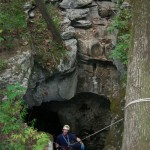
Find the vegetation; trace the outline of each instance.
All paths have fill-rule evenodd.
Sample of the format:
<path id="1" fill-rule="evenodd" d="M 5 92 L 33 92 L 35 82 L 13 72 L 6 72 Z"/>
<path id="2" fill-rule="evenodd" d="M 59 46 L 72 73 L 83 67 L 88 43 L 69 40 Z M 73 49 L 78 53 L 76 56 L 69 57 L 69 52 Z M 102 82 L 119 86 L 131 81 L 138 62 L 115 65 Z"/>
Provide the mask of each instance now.
<path id="1" fill-rule="evenodd" d="M 121 7 L 123 1 L 118 1 L 118 9 L 117 14 L 114 18 L 112 22 L 110 27 L 108 29 L 111 33 L 115 32 L 119 32 L 117 34 L 117 43 L 114 49 L 114 51 L 113 49 L 110 55 L 110 58 L 116 59 L 120 61 L 124 64 L 127 64 L 128 62 L 128 54 L 130 39 L 130 27 L 131 13 L 129 9 L 130 8 Z"/>
<path id="2" fill-rule="evenodd" d="M 31 127 L 28 127 L 24 122 L 24 118 L 27 112 L 26 111 L 27 107 L 24 103 L 21 97 L 25 90 L 25 88 L 17 84 L 16 85 L 12 85 L 8 86 L 4 93 L 7 98 L 6 100 L 0 102 L 0 128 L 1 126 L 0 134 L 0 138 L 1 140 L 0 145 L 0 149 L 6 149 L 10 150 L 14 149 L 23 150 L 29 149 L 36 150 L 40 150 L 44 149 L 47 145 L 51 137 L 48 134 L 42 133 L 37 132 L 36 130 Z"/>
<path id="3" fill-rule="evenodd" d="M 0 72 L 4 70 L 5 69 L 6 69 L 8 63 L 6 59 L 0 59 Z"/>
<path id="4" fill-rule="evenodd" d="M 49 69 L 54 71 L 58 65 L 60 61 L 60 59 L 64 59 L 64 54 L 65 56 L 66 49 L 64 45 L 60 43 L 59 44 L 54 40 L 52 39 L 52 35 L 48 29 L 47 26 L 47 24 L 44 19 L 41 13 L 37 7 L 35 11 L 36 15 L 34 19 L 33 17 L 33 21 L 32 26 L 29 25 L 32 37 L 32 42 L 34 43 L 35 51 L 35 61 L 40 64 L 43 68 Z M 61 29 L 61 19 L 56 5 L 49 4 L 48 6 L 47 4 L 48 13 L 52 16 L 52 20 L 56 28 L 60 33 Z"/>
<path id="5" fill-rule="evenodd" d="M 25 13 L 23 11 L 23 2 L 24 4 L 25 0 L 20 0 L 6 1 L 2 0 L 2 2 L 0 4 L 0 11 L 1 9 L 0 18 L 0 45 L 6 45 L 2 47 L 5 48 L 10 49 L 11 47 L 9 46 L 10 42 L 12 42 L 14 38 L 16 38 L 18 36 L 22 35 L 22 34 L 27 28 L 27 24 L 25 16 Z"/>

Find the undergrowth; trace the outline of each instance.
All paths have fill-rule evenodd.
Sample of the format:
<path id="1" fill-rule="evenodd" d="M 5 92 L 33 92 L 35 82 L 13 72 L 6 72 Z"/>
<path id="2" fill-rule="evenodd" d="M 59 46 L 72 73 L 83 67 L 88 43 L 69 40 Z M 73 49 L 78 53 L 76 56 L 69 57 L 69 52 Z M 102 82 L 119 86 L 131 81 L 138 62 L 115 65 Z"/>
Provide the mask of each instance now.
<path id="1" fill-rule="evenodd" d="M 27 111 L 27 107 L 22 99 L 22 95 L 25 91 L 25 88 L 21 86 L 18 84 L 14 85 L 9 85 L 3 94 L 5 95 L 6 99 L 2 101 L 0 101 L 0 140 L 1 138 L 0 145 L 0 149 L 17 150 L 44 150 L 48 143 L 51 138 L 50 135 L 41 132 L 41 133 L 36 130 L 32 127 L 27 126 L 26 122 L 25 124 L 24 122 L 24 118 L 26 115 Z"/>
<path id="2" fill-rule="evenodd" d="M 35 61 L 40 64 L 43 68 L 49 69 L 53 71 L 55 71 L 57 67 L 60 62 L 60 59 L 63 59 L 65 55 L 66 49 L 64 46 L 65 45 L 59 45 L 53 40 L 50 32 L 47 28 L 47 25 L 40 12 L 37 8 L 36 11 L 35 9 L 37 15 L 36 16 L 33 20 L 32 26 L 30 26 L 30 28 L 32 36 L 32 40 L 34 44 L 35 48 Z M 48 11 L 48 12 L 52 18 L 53 22 L 55 26 L 60 33 L 61 29 L 61 18 L 59 14 L 58 9 L 56 5 L 55 5 L 50 4 L 46 6 Z"/>
<path id="3" fill-rule="evenodd" d="M 6 59 L 0 59 L 0 74 L 1 72 L 2 71 L 7 68 L 8 62 Z"/>
<path id="4" fill-rule="evenodd" d="M 14 39 L 16 39 L 19 35 L 19 37 L 26 32 L 27 28 L 27 24 L 25 14 L 23 10 L 23 4 L 24 4 L 26 0 L 11 0 L 13 1 L 2 0 L 0 3 L 0 11 L 1 9 L 0 18 L 0 42 L 1 48 L 9 50 L 10 49 L 12 49 Z"/>
<path id="5" fill-rule="evenodd" d="M 111 33 L 116 32 L 117 32 L 117 43 L 115 47 L 112 51 L 109 57 L 120 61 L 124 64 L 127 64 L 128 62 L 128 53 L 130 41 L 130 34 L 131 22 L 130 24 L 131 17 L 131 13 L 129 8 L 125 7 L 121 7 L 123 0 L 119 0 L 118 3 L 118 9 L 117 13 L 108 29 Z"/>

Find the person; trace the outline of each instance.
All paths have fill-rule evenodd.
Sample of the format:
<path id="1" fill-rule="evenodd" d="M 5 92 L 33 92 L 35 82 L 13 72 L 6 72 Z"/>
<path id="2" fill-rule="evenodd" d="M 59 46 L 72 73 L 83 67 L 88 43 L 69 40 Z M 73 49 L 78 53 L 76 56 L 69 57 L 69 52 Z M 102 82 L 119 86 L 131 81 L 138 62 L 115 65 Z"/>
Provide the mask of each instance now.
<path id="1" fill-rule="evenodd" d="M 75 135 L 68 131 L 70 131 L 70 126 L 68 125 L 64 125 L 63 129 L 62 130 L 62 134 L 58 135 L 56 141 L 56 149 L 59 150 L 84 150 L 84 145 L 80 138 L 76 137 Z"/>

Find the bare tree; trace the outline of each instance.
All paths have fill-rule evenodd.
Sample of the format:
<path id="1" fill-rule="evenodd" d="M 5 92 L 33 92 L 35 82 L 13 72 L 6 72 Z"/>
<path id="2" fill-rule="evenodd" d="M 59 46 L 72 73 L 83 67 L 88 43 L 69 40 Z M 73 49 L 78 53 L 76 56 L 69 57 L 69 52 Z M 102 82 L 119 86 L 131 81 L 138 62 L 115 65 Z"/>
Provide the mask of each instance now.
<path id="1" fill-rule="evenodd" d="M 59 32 L 56 28 L 53 22 L 52 18 L 48 12 L 44 2 L 44 0 L 35 0 L 36 4 L 38 7 L 43 17 L 47 24 L 48 29 L 49 29 L 52 34 L 53 39 L 56 43 L 60 45 L 61 44 L 63 44 L 63 41 L 62 40 Z"/>
<path id="2" fill-rule="evenodd" d="M 126 105 L 135 100 L 142 98 L 150 98 L 150 0 L 131 0 L 131 3 L 133 11 L 132 27 L 131 40 L 131 47 L 129 53 L 128 78 L 127 82 L 126 99 Z M 122 150 L 150 150 L 150 102 L 141 102 L 139 103 L 135 103 L 131 105 L 128 106 L 125 110 L 124 132 Z"/>

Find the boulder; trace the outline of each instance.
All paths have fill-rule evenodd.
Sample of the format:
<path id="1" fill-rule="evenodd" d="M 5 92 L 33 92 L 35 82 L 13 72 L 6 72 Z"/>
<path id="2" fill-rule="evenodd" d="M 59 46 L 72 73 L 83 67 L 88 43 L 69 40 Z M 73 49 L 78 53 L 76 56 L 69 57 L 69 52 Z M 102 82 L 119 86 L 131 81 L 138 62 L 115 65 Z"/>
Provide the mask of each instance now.
<path id="1" fill-rule="evenodd" d="M 112 2 L 104 1 L 100 1 L 102 2 L 98 2 L 98 4 L 99 12 L 100 16 L 104 18 L 105 17 L 109 17 L 113 15 L 114 11 L 116 11 L 117 7 L 116 9 L 116 4 Z"/>
<path id="2" fill-rule="evenodd" d="M 89 58 L 86 60 L 97 58 L 97 59 L 101 57 L 103 54 L 103 50 L 98 40 L 93 38 L 94 39 L 86 40 L 78 40 L 79 49 L 79 53 L 82 54 L 83 54 L 82 57 L 85 56 L 84 58 Z"/>
<path id="3" fill-rule="evenodd" d="M 77 20 L 84 18 L 88 15 L 89 11 L 89 8 L 85 9 L 67 9 L 67 14 L 68 18 L 72 21 Z"/>
<path id="4" fill-rule="evenodd" d="M 73 8 L 80 8 L 88 5 L 92 3 L 92 0 L 64 0 L 60 3 L 60 7 L 63 8 L 67 9 L 68 7 L 68 9 Z"/>
<path id="5" fill-rule="evenodd" d="M 71 25 L 78 28 L 82 28 L 86 29 L 91 27 L 92 25 L 91 21 L 87 20 L 80 20 L 76 21 Z"/>
<path id="6" fill-rule="evenodd" d="M 0 74 L 0 85 L 1 85 L 0 87 L 4 86 L 4 87 L 9 84 L 14 84 L 19 83 L 25 86 L 26 87 L 28 86 L 28 82 L 31 72 L 33 65 L 33 58 L 31 52 L 32 51 L 27 51 L 23 52 L 18 52 L 18 54 L 16 56 L 12 57 L 8 60 L 8 66 L 6 70 Z"/>
<path id="7" fill-rule="evenodd" d="M 75 31 L 74 27 L 69 26 L 67 29 L 66 27 L 66 29 L 61 35 L 61 36 L 63 40 L 67 40 L 73 38 L 74 38 L 75 32 Z"/>
<path id="8" fill-rule="evenodd" d="M 75 69 L 76 56 L 77 52 L 77 40 L 75 39 L 69 39 L 71 40 L 67 40 L 66 39 L 65 44 L 68 50 L 65 55 L 65 57 L 62 61 L 61 59 L 59 66 L 58 64 L 58 68 L 59 72 L 63 73 L 64 72 L 69 72 L 73 70 L 74 69 Z"/>
<path id="9" fill-rule="evenodd" d="M 62 101 L 67 100 L 71 98 L 75 95 L 76 91 L 77 81 L 77 74 L 74 70 L 73 72 L 63 75 L 60 74 L 56 76 L 50 77 L 49 76 L 46 80 L 43 78 L 44 80 L 40 82 L 37 81 L 35 87 L 31 88 L 32 84 L 33 81 L 35 80 L 34 75 L 34 74 L 31 75 L 30 82 L 29 87 L 25 96 L 24 97 L 24 98 L 26 102 L 30 107 L 35 106 L 40 106 L 43 102 L 58 101 Z M 43 75 L 45 75 L 44 73 Z"/>

